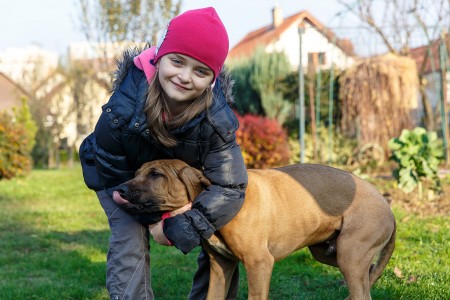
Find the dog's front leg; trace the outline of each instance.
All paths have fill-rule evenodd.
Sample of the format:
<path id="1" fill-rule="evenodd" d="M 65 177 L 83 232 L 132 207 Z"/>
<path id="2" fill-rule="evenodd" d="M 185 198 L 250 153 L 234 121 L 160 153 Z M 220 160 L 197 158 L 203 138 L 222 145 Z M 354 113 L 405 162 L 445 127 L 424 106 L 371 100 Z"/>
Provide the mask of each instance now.
<path id="1" fill-rule="evenodd" d="M 262 299 L 268 299 L 269 293 L 270 281 L 274 264 L 274 259 L 272 255 L 267 248 L 265 250 L 258 253 L 254 253 L 248 257 L 244 257 L 243 262 L 246 270 L 248 282 L 248 299 Z"/>
<path id="2" fill-rule="evenodd" d="M 207 300 L 226 299 L 230 286 L 233 275 L 235 270 L 238 265 L 238 260 L 223 256 L 214 251 L 211 251 L 211 249 L 206 249 L 208 253 L 210 260 L 210 276 Z"/>

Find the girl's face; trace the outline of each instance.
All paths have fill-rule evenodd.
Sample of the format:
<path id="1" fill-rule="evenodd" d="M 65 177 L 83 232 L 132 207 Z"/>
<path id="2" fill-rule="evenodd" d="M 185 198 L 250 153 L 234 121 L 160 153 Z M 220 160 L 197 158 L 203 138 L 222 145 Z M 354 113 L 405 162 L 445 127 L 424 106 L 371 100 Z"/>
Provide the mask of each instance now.
<path id="1" fill-rule="evenodd" d="M 181 112 L 181 110 L 188 106 L 192 101 L 203 93 L 211 84 L 214 77 L 214 74 L 212 70 L 204 64 L 188 56 L 175 53 L 171 53 L 163 56 L 159 61 L 159 66 L 158 77 L 167 99 L 169 107 L 174 114 Z"/>

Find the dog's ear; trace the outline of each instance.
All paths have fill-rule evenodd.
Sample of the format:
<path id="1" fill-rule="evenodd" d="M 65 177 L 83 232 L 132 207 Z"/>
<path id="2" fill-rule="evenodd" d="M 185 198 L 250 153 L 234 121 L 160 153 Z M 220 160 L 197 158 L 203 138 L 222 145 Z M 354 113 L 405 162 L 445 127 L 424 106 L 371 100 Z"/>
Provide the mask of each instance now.
<path id="1" fill-rule="evenodd" d="M 211 182 L 205 177 L 201 171 L 191 167 L 185 167 L 179 171 L 178 176 L 185 185 L 187 190 L 190 202 L 192 202 L 203 190 L 207 186 L 211 185 Z"/>

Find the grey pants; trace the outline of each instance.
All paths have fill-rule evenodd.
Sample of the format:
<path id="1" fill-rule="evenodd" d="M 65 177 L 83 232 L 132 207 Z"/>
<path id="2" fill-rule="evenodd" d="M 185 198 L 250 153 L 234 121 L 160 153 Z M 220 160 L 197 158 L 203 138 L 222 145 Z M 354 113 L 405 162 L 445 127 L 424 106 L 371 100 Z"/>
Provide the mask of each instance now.
<path id="1" fill-rule="evenodd" d="M 108 219 L 111 232 L 109 243 L 109 249 L 107 254 L 106 277 L 106 285 L 111 300 L 153 300 L 154 296 L 151 286 L 149 247 L 149 232 L 147 227 L 142 225 L 120 208 L 105 191 L 98 191 L 97 195 Z M 209 258 L 203 249 L 198 258 L 198 269 L 194 277 L 192 289 L 188 299 L 192 300 L 199 300 L 206 299 L 209 282 Z M 236 299 L 237 295 L 239 280 L 239 275 L 238 268 L 236 268 L 228 295 L 226 299 Z"/>

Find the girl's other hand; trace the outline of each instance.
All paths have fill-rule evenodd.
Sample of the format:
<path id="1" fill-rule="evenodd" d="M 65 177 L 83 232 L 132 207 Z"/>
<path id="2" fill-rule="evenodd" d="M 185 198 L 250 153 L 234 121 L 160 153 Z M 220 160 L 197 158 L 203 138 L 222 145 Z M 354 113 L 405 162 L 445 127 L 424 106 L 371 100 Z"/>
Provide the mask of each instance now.
<path id="1" fill-rule="evenodd" d="M 192 203 L 189 203 L 184 206 L 180 208 L 170 212 L 170 217 L 173 217 L 179 214 L 181 214 L 189 210 L 191 210 L 192 206 Z"/>
<path id="2" fill-rule="evenodd" d="M 164 234 L 163 229 L 164 218 L 163 216 L 163 220 L 159 221 L 158 223 L 149 225 L 149 230 L 151 235 L 155 241 L 156 242 L 161 245 L 166 246 L 171 246 L 171 244 Z M 192 205 L 193 204 L 189 203 L 184 206 L 169 213 L 170 217 L 177 216 L 175 215 L 181 214 L 191 209 Z"/>

